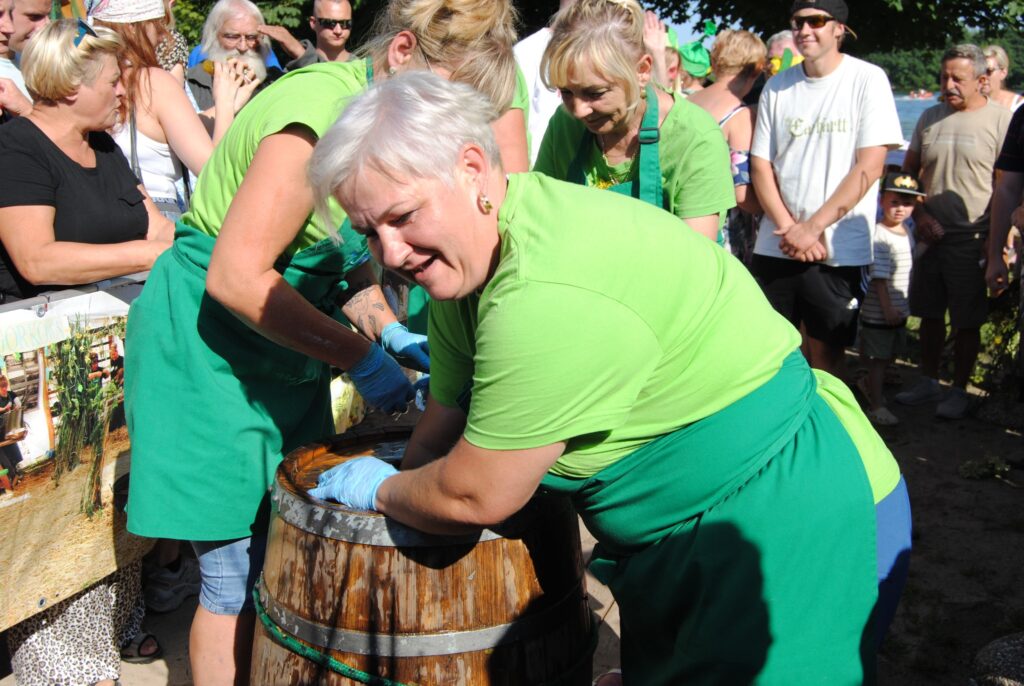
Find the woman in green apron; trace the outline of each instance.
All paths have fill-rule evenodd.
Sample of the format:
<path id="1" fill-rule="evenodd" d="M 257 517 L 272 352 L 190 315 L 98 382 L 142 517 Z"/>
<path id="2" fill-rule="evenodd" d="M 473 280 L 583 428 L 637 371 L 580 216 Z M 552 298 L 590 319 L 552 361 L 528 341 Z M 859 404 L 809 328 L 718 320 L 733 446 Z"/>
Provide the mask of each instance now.
<path id="1" fill-rule="evenodd" d="M 800 335 L 770 307 L 741 263 L 696 232 L 680 231 L 677 218 L 646 203 L 532 173 L 504 175 L 487 123 L 495 114 L 489 103 L 466 87 L 417 72 L 376 86 L 351 104 L 315 149 L 309 169 L 316 198 L 337 198 L 377 259 L 430 293 L 431 381 L 427 409 L 411 437 L 400 472 L 376 458 L 355 459 L 324 473 L 311 495 L 381 512 L 426 532 L 451 533 L 497 524 L 522 507 L 538 487 L 569 495 L 598 543 L 590 569 L 610 587 L 620 606 L 624 682 L 639 685 L 864 683 L 873 681 L 876 602 L 881 605 L 879 582 L 909 550 L 909 514 L 898 466 L 842 382 L 809 368 L 798 351 Z M 634 229 L 628 251 L 608 250 L 622 231 Z M 880 506 L 893 493 L 895 516 Z"/>
<path id="2" fill-rule="evenodd" d="M 613 190 L 664 208 L 685 221 L 691 228 L 720 243 L 725 213 L 735 205 L 728 148 L 715 122 L 701 109 L 676 93 L 670 94 L 656 88 L 652 80 L 652 58 L 643 43 L 644 12 L 635 0 L 578 0 L 559 12 L 552 23 L 552 37 L 541 61 L 541 74 L 547 86 L 561 91 L 563 105 L 550 120 L 533 170 L 566 181 Z"/>
<path id="3" fill-rule="evenodd" d="M 305 171 L 315 143 L 352 97 L 374 82 L 408 70 L 431 70 L 476 85 L 500 109 L 508 108 L 515 80 L 511 41 L 514 12 L 506 0 L 455 0 L 432 3 L 395 0 L 384 9 L 365 60 L 315 65 L 286 75 L 247 104 L 209 160 L 195 187 L 191 210 L 179 221 L 173 248 L 154 267 L 145 288 L 130 312 L 125 373 L 126 407 L 133 452 L 128 529 L 143 536 L 190 540 L 198 555 L 202 580 L 200 603 L 190 634 L 190 659 L 197 684 L 242 682 L 246 673 L 252 633 L 251 589 L 262 563 L 270 482 L 284 453 L 332 432 L 329 398 L 330 365 L 346 370 L 368 403 L 389 412 L 404 409 L 414 391 L 391 356 L 424 369 L 428 363 L 425 338 L 410 334 L 396 322 L 372 274 L 364 239 L 353 231 L 336 203 L 315 214 Z M 338 305 L 363 336 L 338 322 Z"/>

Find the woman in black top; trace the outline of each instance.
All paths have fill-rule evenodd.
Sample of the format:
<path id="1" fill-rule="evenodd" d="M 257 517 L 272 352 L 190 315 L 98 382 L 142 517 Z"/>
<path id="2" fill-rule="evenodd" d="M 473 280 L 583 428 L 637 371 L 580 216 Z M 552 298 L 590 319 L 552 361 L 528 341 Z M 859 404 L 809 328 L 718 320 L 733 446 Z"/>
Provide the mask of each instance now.
<path id="1" fill-rule="evenodd" d="M 79 21 L 62 20 L 39 30 L 22 56 L 23 75 L 34 102 L 31 112 L 0 127 L 0 256 L 7 273 L 0 275 L 0 294 L 8 301 L 29 297 L 41 292 L 147 270 L 170 242 L 174 230 L 145 195 L 122 153 L 105 130 L 116 122 L 117 109 L 124 94 L 117 59 L 120 41 L 110 30 L 94 29 Z"/>

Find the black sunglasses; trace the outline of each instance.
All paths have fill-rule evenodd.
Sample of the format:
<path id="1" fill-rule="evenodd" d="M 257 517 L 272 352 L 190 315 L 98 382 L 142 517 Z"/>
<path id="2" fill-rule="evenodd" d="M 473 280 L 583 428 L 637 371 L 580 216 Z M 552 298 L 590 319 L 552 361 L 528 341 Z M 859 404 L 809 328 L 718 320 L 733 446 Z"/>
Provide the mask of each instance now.
<path id="1" fill-rule="evenodd" d="M 84 37 L 87 35 L 94 37 L 98 37 L 94 29 L 81 19 L 77 19 L 77 34 L 73 41 L 74 47 L 79 47 Z"/>
<path id="2" fill-rule="evenodd" d="M 830 21 L 835 19 L 827 14 L 816 14 L 818 15 L 800 16 L 795 16 L 791 18 L 790 23 L 793 30 L 797 31 L 801 30 L 805 23 L 813 29 L 821 29 Z"/>
<path id="3" fill-rule="evenodd" d="M 351 29 L 352 21 L 349 19 L 332 19 L 315 17 L 315 20 L 318 24 L 320 28 L 327 30 L 333 30 L 336 26 L 340 26 L 342 30 L 347 30 Z"/>

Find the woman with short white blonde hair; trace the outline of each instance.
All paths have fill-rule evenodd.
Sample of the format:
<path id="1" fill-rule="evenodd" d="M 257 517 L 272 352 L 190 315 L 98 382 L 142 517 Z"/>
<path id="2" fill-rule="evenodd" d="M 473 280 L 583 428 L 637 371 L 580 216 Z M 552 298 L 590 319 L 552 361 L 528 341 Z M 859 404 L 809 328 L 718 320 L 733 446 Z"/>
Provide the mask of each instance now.
<path id="1" fill-rule="evenodd" d="M 488 125 L 497 116 L 491 104 L 470 88 L 420 71 L 385 81 L 355 99 L 317 145 L 309 165 L 310 185 L 318 203 L 336 199 L 379 262 L 431 294 L 431 372 L 428 404 L 405 449 L 401 470 L 374 457 L 353 459 L 322 473 L 310 496 L 383 513 L 399 522 L 436 535 L 463 534 L 506 521 L 540 489 L 569 496 L 597 542 L 590 568 L 611 590 L 620 607 L 622 667 L 627 684 L 816 683 L 824 675 L 839 684 L 867 680 L 861 648 L 886 627 L 873 625 L 881 570 L 894 561 L 879 558 L 876 540 L 892 529 L 909 534 L 909 521 L 876 515 L 873 493 L 900 479 L 898 466 L 842 381 L 810 369 L 799 350 L 800 334 L 771 308 L 745 267 L 704 237 L 681 229 L 677 218 L 646 203 L 536 173 L 505 174 Z M 573 665 L 587 649 L 568 640 L 557 659 Z"/>

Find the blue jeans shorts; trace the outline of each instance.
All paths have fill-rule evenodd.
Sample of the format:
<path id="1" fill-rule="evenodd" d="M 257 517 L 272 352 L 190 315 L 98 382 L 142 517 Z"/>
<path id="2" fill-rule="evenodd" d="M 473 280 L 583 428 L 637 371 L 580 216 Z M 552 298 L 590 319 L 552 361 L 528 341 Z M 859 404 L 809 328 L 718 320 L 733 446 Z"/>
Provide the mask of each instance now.
<path id="1" fill-rule="evenodd" d="M 199 603 L 211 613 L 222 615 L 234 615 L 253 611 L 252 591 L 263 565 L 267 537 L 263 535 L 230 540 L 214 541 L 192 541 L 191 543 L 199 562 L 201 581 Z"/>

